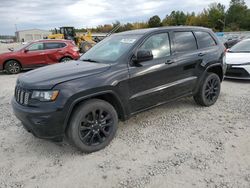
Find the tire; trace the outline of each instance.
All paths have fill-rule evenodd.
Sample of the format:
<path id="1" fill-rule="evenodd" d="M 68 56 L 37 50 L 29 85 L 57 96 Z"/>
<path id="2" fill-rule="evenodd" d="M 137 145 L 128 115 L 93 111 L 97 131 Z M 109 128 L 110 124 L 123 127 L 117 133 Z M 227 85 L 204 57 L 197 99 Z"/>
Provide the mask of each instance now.
<path id="1" fill-rule="evenodd" d="M 197 104 L 203 106 L 208 106 L 206 107 L 213 105 L 217 100 L 219 96 L 221 87 L 221 83 L 220 79 L 218 75 L 214 73 L 206 73 L 206 75 L 202 82 L 196 95 L 194 95 L 194 99 Z"/>
<path id="2" fill-rule="evenodd" d="M 7 61 L 4 67 L 4 70 L 9 74 L 17 74 L 21 72 L 21 67 L 20 63 L 14 60 L 11 60 Z"/>
<path id="3" fill-rule="evenodd" d="M 64 57 L 59 61 L 62 62 L 67 62 L 72 60 L 72 58 L 70 57 Z"/>
<path id="4" fill-rule="evenodd" d="M 88 153 L 94 152 L 102 149 L 106 147 L 111 141 L 114 137 L 117 130 L 118 120 L 117 112 L 112 105 L 105 101 L 97 99 L 92 99 L 85 102 L 78 107 L 74 113 L 70 121 L 69 127 L 66 131 L 66 134 L 70 142 L 83 152 Z"/>
<path id="5" fill-rule="evenodd" d="M 86 41 L 85 41 L 81 43 L 80 48 L 80 52 L 82 53 L 86 53 L 89 49 L 93 47 L 94 46 L 90 43 Z"/>

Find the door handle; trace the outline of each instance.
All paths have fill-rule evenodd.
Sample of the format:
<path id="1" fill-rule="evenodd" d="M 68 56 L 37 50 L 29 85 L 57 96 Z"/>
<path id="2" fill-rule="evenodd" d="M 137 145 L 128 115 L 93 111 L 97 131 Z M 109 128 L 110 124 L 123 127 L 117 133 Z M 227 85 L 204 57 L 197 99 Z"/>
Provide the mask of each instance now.
<path id="1" fill-rule="evenodd" d="M 46 53 L 40 53 L 40 55 L 44 55 Z"/>
<path id="2" fill-rule="evenodd" d="M 168 60 L 164 63 L 168 65 L 175 63 L 174 62 L 173 60 L 172 60 Z"/>
<path id="3" fill-rule="evenodd" d="M 201 57 L 205 55 L 205 53 L 199 53 L 198 56 Z"/>

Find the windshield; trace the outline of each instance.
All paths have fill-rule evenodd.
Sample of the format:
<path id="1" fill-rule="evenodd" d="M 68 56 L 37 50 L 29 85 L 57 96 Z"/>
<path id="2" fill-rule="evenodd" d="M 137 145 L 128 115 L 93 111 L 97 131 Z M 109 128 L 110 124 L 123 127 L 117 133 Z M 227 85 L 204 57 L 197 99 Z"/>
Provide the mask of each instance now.
<path id="1" fill-rule="evenodd" d="M 232 52 L 250 52 L 250 40 L 243 40 L 245 41 L 241 41 L 233 46 L 230 50 Z"/>
<path id="2" fill-rule="evenodd" d="M 142 35 L 113 35 L 103 40 L 88 51 L 82 56 L 81 56 L 80 60 L 88 60 L 97 62 L 99 61 L 103 61 L 114 62 L 129 50 L 140 37 Z"/>

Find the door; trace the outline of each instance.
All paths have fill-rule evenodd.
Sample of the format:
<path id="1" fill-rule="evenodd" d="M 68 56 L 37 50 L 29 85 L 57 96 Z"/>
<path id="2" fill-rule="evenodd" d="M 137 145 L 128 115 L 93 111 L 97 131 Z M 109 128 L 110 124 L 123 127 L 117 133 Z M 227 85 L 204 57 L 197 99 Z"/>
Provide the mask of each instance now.
<path id="1" fill-rule="evenodd" d="M 45 65 L 45 56 L 44 47 L 43 43 L 34 43 L 29 46 L 23 51 L 22 60 L 21 59 L 23 66 L 24 64 L 25 68 L 33 67 L 37 67 Z"/>
<path id="2" fill-rule="evenodd" d="M 171 43 L 168 31 L 151 35 L 140 45 L 137 50 L 151 50 L 153 55 L 153 59 L 149 61 L 142 62 L 138 64 L 133 64 L 129 66 L 129 70 L 130 78 L 128 83 L 129 87 L 129 95 L 130 107 L 131 113 L 139 111 L 157 104 L 169 99 L 173 98 L 174 94 L 171 85 L 177 81 L 177 77 L 175 73 L 177 68 L 173 62 L 173 59 L 171 55 Z"/>
<path id="3" fill-rule="evenodd" d="M 45 44 L 44 42 L 44 46 L 46 55 L 46 62 L 47 64 L 51 64 L 58 63 L 62 57 L 66 55 L 66 44 L 62 42 L 46 42 Z"/>
<path id="4" fill-rule="evenodd" d="M 178 84 L 176 88 L 176 96 L 180 95 L 178 96 L 184 95 L 190 93 L 191 95 L 196 85 L 197 84 L 200 67 L 203 60 L 203 56 L 204 54 L 199 51 L 198 48 L 197 41 L 192 31 L 174 31 L 173 34 L 174 43 L 173 52 L 173 56 L 175 64 L 178 68 L 178 72 L 176 72 L 177 76 Z"/>

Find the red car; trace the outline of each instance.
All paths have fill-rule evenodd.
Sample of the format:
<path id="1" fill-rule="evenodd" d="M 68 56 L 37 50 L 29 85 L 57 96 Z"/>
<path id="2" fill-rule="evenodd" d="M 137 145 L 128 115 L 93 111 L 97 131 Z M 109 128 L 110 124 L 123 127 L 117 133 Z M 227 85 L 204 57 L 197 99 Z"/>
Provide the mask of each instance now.
<path id="1" fill-rule="evenodd" d="M 60 62 L 63 62 L 71 60 L 76 60 L 80 57 L 79 50 L 77 46 L 75 46 L 74 42 L 69 40 L 40 40 L 38 41 L 32 42 L 10 52 L 0 54 L 0 71 L 3 70 L 10 74 L 15 74 L 19 73 L 23 69 L 31 69 Z"/>

